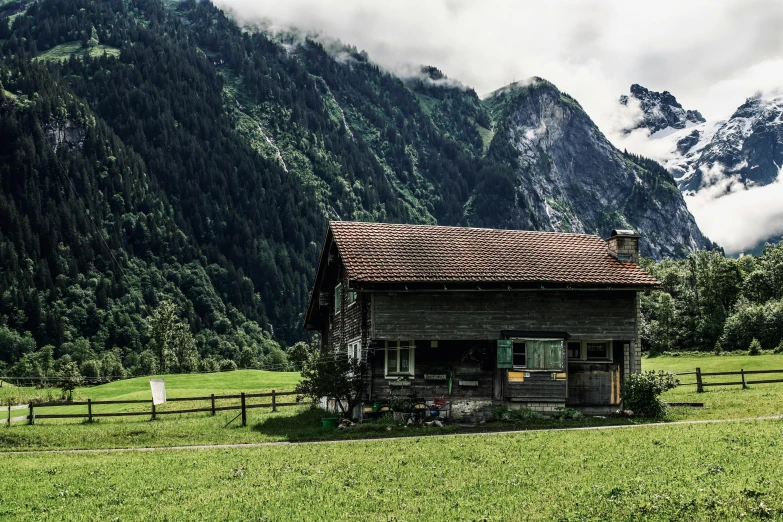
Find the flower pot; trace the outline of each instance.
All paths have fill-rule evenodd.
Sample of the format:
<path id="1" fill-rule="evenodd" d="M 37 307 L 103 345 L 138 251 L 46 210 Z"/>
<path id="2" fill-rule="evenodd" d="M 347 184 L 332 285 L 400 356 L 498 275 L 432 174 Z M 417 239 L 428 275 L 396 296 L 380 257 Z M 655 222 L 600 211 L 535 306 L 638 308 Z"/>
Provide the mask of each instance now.
<path id="1" fill-rule="evenodd" d="M 333 429 L 337 427 L 339 420 L 337 417 L 325 417 L 321 419 L 323 429 L 324 428 L 331 428 Z"/>

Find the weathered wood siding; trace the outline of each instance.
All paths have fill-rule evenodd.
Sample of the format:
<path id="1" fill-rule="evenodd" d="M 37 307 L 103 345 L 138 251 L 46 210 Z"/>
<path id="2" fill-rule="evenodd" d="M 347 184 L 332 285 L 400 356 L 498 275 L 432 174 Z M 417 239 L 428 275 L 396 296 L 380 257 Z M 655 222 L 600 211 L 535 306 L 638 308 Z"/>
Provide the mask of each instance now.
<path id="1" fill-rule="evenodd" d="M 459 342 L 451 342 L 439 343 L 438 347 L 432 348 L 429 341 L 416 341 L 414 375 L 410 381 L 410 385 L 402 387 L 392 385 L 393 379 L 386 379 L 384 373 L 384 363 L 385 351 L 381 348 L 376 349 L 368 361 L 368 369 L 372 377 L 372 398 L 387 398 L 392 395 L 405 396 L 414 393 L 419 397 L 483 398 L 491 400 L 495 373 L 494 367 L 496 355 L 492 343 L 486 342 L 469 343 Z M 425 374 L 447 374 L 453 372 L 451 395 L 448 389 L 448 380 L 426 380 Z M 460 380 L 478 380 L 478 386 L 466 386 L 458 384 Z"/>
<path id="2" fill-rule="evenodd" d="M 622 367 L 620 364 L 596 363 L 571 363 L 568 369 L 568 384 L 569 388 L 567 404 L 571 406 L 589 406 L 620 405 L 620 394 Z"/>
<path id="3" fill-rule="evenodd" d="M 637 339 L 637 310 L 636 291 L 525 291 L 515 292 L 377 293 L 373 295 L 371 338 L 391 340 L 420 339 L 459 339 L 492 340 L 500 338 L 502 330 L 544 331 L 566 332 L 575 338 L 603 340 L 610 339 Z"/>
<path id="4" fill-rule="evenodd" d="M 342 294 L 341 311 L 336 314 L 334 306 L 334 287 L 329 293 L 330 298 L 329 329 L 329 343 L 334 348 L 340 348 L 346 343 L 362 336 L 362 332 L 363 316 L 362 311 L 363 307 L 368 308 L 366 303 L 368 296 L 365 294 L 358 293 L 356 302 L 348 305 L 348 279 L 342 276 Z"/>

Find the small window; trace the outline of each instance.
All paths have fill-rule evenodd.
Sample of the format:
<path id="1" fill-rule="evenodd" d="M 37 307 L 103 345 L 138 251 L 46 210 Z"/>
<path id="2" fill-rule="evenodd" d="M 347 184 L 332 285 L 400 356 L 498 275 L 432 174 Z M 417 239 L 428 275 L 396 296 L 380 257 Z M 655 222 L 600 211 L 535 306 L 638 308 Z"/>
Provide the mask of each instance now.
<path id="1" fill-rule="evenodd" d="M 512 357 L 512 363 L 513 367 L 520 368 L 526 367 L 526 342 L 513 342 Z"/>
<path id="2" fill-rule="evenodd" d="M 362 356 L 361 341 L 362 340 L 358 339 L 349 343 L 348 342 L 347 350 L 347 354 L 349 359 L 355 361 L 362 361 Z"/>
<path id="3" fill-rule="evenodd" d="M 413 341 L 386 341 L 386 374 L 403 374 L 414 375 L 414 361 L 415 349 Z"/>
<path id="4" fill-rule="evenodd" d="M 334 299 L 335 300 L 334 305 L 335 313 L 339 313 L 341 311 L 342 297 L 342 286 L 340 282 L 335 286 Z"/>
<path id="5" fill-rule="evenodd" d="M 350 306 L 354 304 L 357 300 L 357 292 L 353 291 L 348 291 L 346 296 L 347 298 L 347 306 Z"/>
<path id="6" fill-rule="evenodd" d="M 587 360 L 607 360 L 611 359 L 608 342 L 586 342 L 586 356 Z"/>
<path id="7" fill-rule="evenodd" d="M 581 342 L 568 342 L 567 346 L 568 348 L 568 358 L 571 359 L 581 360 L 582 358 Z"/>

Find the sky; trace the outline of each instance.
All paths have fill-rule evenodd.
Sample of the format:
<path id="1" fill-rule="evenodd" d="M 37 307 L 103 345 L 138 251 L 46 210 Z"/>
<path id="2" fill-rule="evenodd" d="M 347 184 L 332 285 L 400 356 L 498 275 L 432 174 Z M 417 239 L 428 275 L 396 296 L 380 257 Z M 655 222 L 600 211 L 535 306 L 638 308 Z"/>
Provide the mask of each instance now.
<path id="1" fill-rule="evenodd" d="M 262 24 L 273 30 L 294 28 L 327 39 L 337 39 L 366 51 L 374 62 L 394 72 L 403 73 L 421 64 L 433 65 L 483 95 L 509 83 L 540 75 L 577 99 L 615 145 L 652 155 L 643 140 L 625 143 L 619 130 L 639 114 L 618 108 L 617 100 L 634 82 L 656 91 L 669 90 L 686 109 L 698 109 L 709 121 L 727 117 L 755 92 L 772 93 L 783 87 L 783 0 L 660 0 L 654 3 L 624 0 L 541 0 L 530 1 L 418 0 L 371 1 L 359 0 L 214 0 L 217 6 L 231 12 L 242 24 Z M 718 226 L 717 242 L 725 241 Z M 744 197 L 743 203 L 752 204 L 752 198 Z"/>

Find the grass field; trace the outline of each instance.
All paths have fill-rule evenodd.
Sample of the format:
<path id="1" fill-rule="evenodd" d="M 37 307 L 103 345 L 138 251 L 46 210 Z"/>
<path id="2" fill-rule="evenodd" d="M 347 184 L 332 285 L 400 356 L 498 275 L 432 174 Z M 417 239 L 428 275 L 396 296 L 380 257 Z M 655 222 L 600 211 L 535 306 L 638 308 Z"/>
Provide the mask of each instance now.
<path id="1" fill-rule="evenodd" d="M 68 60 L 72 55 L 80 55 L 85 51 L 79 41 L 75 41 L 58 45 L 41 53 L 34 60 L 57 61 Z M 99 44 L 92 47 L 87 51 L 91 57 L 98 57 L 106 54 L 116 57 L 120 55 L 120 50 L 114 47 Z"/>
<path id="2" fill-rule="evenodd" d="M 742 418 L 783 414 L 783 383 L 751 385 L 749 389 L 743 390 L 741 386 L 707 387 L 705 393 L 697 393 L 695 385 L 683 385 L 663 394 L 662 398 L 669 402 L 704 402 L 704 409 L 684 408 L 672 408 L 671 420 L 734 418 Z M 672 372 L 681 372 L 694 371 L 697 366 L 704 372 L 774 369 L 783 369 L 783 355 L 737 356 L 704 356 L 696 355 L 675 357 L 665 356 L 643 359 L 643 370 L 664 370 Z M 704 382 L 715 382 L 738 381 L 738 376 L 704 377 Z M 684 383 L 695 383 L 695 376 L 683 376 L 680 380 Z M 783 374 L 753 377 L 757 378 L 783 379 Z"/>
<path id="3" fill-rule="evenodd" d="M 96 520 L 100 519 L 237 520 L 630 520 L 754 520 L 783 518 L 783 477 L 779 471 L 783 458 L 783 421 L 760 421 L 710 425 L 644 427 L 598 431 L 550 432 L 449 437 L 217 450 L 160 451 L 151 453 L 0 455 L 4 478 L 0 483 L 0 518 Z"/>

